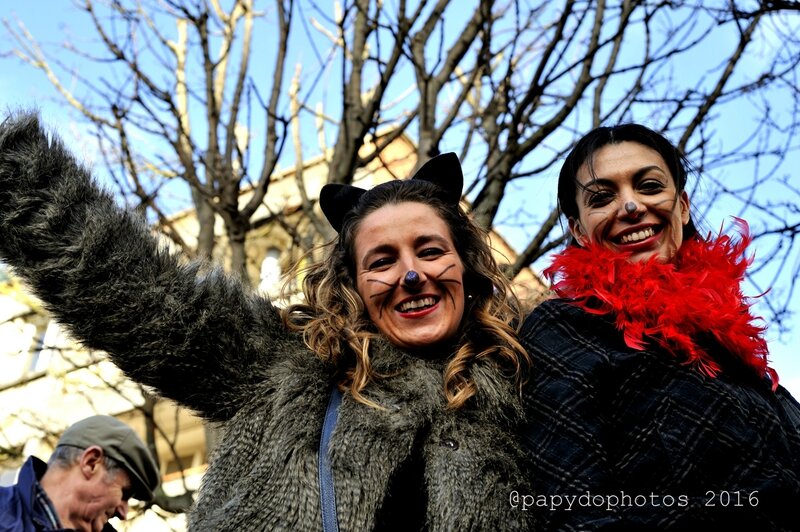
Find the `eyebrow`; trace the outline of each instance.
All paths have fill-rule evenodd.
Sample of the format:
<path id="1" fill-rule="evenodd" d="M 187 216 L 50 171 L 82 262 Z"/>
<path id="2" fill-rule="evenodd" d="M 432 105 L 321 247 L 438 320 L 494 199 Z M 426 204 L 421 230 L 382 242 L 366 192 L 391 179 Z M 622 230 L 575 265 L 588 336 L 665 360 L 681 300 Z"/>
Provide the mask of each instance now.
<path id="1" fill-rule="evenodd" d="M 414 247 L 418 247 L 425 244 L 430 242 L 434 242 L 439 244 L 443 246 L 448 246 L 447 239 L 437 234 L 432 234 L 428 235 L 421 235 L 417 237 L 414 241 Z"/>
<path id="2" fill-rule="evenodd" d="M 639 179 L 649 172 L 655 170 L 657 170 L 662 173 L 666 177 L 668 177 L 667 171 L 658 165 L 649 165 L 644 167 L 643 167 L 634 172 L 632 177 L 634 181 Z M 585 184 L 580 183 L 580 188 L 583 190 L 587 190 L 591 185 L 596 184 L 602 186 L 610 186 L 615 183 L 612 179 L 595 177 Z"/>
<path id="3" fill-rule="evenodd" d="M 431 242 L 437 243 L 443 247 L 450 247 L 446 238 L 438 234 L 424 234 L 416 237 L 413 242 L 415 248 Z M 369 260 L 373 255 L 393 252 L 395 248 L 393 245 L 387 244 L 380 244 L 370 249 L 366 252 L 362 261 L 362 268 L 367 270 L 368 266 Z"/>

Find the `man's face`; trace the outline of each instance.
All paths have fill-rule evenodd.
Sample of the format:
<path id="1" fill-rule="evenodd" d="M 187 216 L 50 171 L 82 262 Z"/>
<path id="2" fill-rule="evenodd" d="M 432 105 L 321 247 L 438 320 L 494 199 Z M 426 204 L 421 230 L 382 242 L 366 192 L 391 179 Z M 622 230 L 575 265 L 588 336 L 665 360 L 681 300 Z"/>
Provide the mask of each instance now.
<path id="1" fill-rule="evenodd" d="M 117 517 L 122 520 L 126 519 L 128 510 L 128 501 L 131 495 L 131 482 L 128 473 L 121 469 L 115 469 L 111 475 L 106 467 L 101 454 L 99 460 L 82 465 L 83 481 L 80 486 L 76 487 L 74 503 L 69 510 L 68 525 L 82 532 L 100 532 L 111 517 Z"/>

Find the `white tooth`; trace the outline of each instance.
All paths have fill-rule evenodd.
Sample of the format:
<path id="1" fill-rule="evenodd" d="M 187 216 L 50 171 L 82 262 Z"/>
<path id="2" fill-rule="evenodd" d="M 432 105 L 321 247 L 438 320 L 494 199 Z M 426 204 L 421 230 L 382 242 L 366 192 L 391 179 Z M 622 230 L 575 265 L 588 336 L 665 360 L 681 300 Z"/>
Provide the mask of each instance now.
<path id="1" fill-rule="evenodd" d="M 641 241 L 654 235 L 654 229 L 651 227 L 649 227 L 644 230 L 642 230 L 632 234 L 626 235 L 622 238 L 622 243 L 628 243 Z"/>
<path id="2" fill-rule="evenodd" d="M 432 305 L 436 302 L 432 297 L 429 297 L 418 300 L 415 300 L 407 302 L 401 305 L 400 311 L 407 311 Z"/>

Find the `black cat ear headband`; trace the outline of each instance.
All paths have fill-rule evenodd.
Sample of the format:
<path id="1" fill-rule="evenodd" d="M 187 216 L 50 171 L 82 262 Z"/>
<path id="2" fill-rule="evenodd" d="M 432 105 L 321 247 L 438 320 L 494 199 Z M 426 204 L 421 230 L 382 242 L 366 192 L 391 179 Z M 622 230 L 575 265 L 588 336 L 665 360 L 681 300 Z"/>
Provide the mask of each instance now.
<path id="1" fill-rule="evenodd" d="M 427 181 L 436 185 L 442 190 L 442 199 L 451 204 L 456 205 L 460 202 L 463 185 L 463 175 L 459 160 L 455 153 L 450 152 L 433 157 L 424 164 L 411 179 Z M 336 231 L 340 232 L 346 215 L 357 205 L 360 199 L 368 190 L 345 184 L 327 184 L 321 189 L 319 201 L 322 210 L 331 225 Z M 391 181 L 375 187 L 390 186 L 396 181 Z"/>

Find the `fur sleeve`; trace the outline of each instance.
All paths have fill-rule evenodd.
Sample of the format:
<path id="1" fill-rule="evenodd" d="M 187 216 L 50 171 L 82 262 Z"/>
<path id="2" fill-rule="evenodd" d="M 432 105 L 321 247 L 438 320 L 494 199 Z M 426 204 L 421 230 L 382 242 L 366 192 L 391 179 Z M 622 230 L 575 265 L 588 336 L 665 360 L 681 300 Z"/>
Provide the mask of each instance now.
<path id="1" fill-rule="evenodd" d="M 111 196 L 93 183 L 89 174 L 65 148 L 59 138 L 49 139 L 36 115 L 11 116 L 0 125 L 0 255 L 26 281 L 54 315 L 85 346 L 106 351 L 128 376 L 195 410 L 207 418 L 220 421 L 231 417 L 246 399 L 253 383 L 262 380 L 271 355 L 285 351 L 285 343 L 297 341 L 285 331 L 275 309 L 265 300 L 248 292 L 239 282 L 217 270 L 202 270 L 199 263 L 182 264 L 177 257 L 160 247 L 141 217 L 118 207 Z"/>

